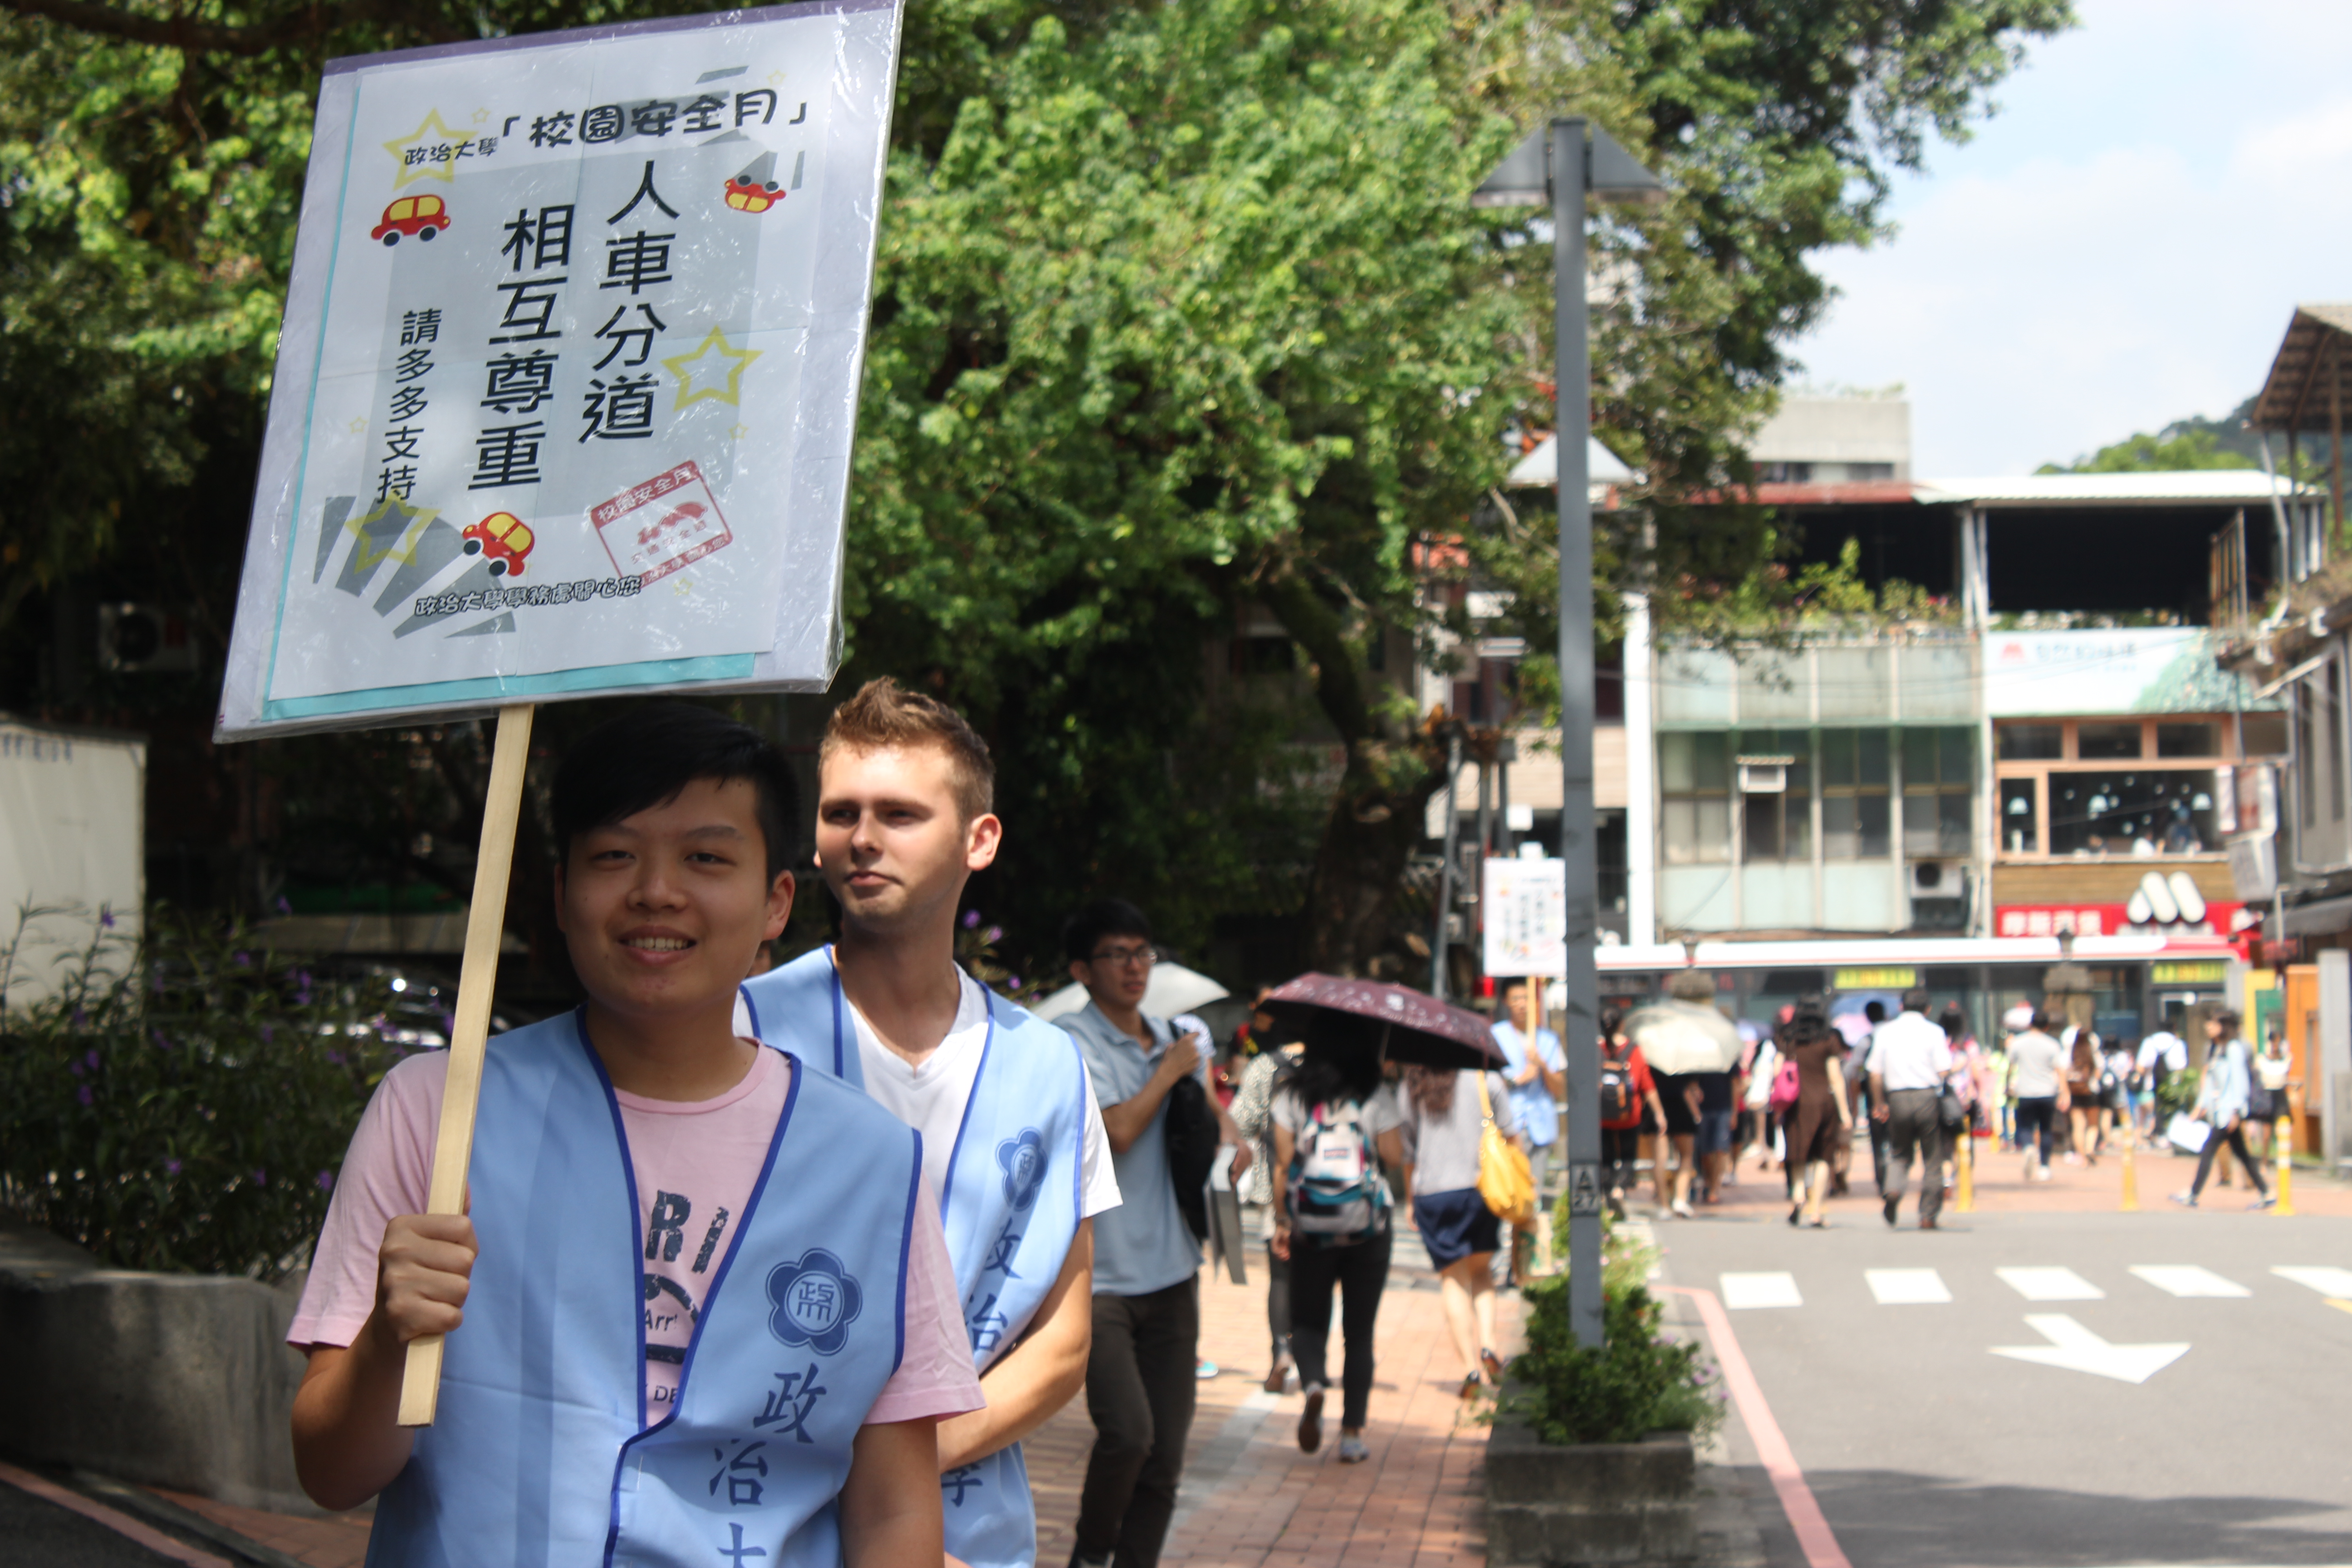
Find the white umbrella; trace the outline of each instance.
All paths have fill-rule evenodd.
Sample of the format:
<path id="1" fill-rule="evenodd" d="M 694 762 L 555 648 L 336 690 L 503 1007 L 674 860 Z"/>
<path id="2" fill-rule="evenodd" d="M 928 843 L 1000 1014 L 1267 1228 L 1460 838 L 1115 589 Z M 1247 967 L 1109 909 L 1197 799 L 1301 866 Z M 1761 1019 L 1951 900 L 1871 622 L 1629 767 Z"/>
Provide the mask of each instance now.
<path id="1" fill-rule="evenodd" d="M 1742 1042 L 1734 1024 L 1716 1008 L 1671 1001 L 1640 1008 L 1625 1022 L 1628 1034 L 1653 1071 L 1676 1075 L 1732 1070 L 1741 1056 Z"/>
<path id="2" fill-rule="evenodd" d="M 1154 964 L 1140 1006 L 1143 1013 L 1166 1019 L 1231 995 L 1228 990 L 1210 977 L 1180 964 L 1162 960 Z M 1030 1008 L 1035 1016 L 1047 1021 L 1080 1011 L 1088 1005 L 1089 995 L 1082 985 L 1074 983 L 1052 994 Z"/>

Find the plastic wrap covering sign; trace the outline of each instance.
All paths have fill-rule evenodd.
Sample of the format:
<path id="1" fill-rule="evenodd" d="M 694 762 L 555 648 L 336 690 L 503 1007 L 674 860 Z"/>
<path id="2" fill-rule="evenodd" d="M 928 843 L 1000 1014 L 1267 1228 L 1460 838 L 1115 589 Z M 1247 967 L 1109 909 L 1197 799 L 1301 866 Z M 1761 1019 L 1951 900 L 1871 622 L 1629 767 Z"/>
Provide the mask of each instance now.
<path id="1" fill-rule="evenodd" d="M 845 0 L 409 51 L 333 62 L 324 79 L 219 729 L 222 735 L 378 723 L 421 713 L 632 689 L 823 688 L 838 662 L 843 517 L 899 29 L 897 4 Z"/>

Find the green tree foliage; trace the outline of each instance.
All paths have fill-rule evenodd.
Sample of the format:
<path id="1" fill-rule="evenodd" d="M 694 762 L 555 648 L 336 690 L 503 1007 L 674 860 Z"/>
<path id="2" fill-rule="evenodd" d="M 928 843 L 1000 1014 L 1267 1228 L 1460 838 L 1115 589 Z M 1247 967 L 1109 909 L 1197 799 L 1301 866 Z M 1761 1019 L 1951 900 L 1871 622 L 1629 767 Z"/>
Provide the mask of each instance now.
<path id="1" fill-rule="evenodd" d="M 1438 626 L 1433 579 L 1475 574 L 1516 592 L 1526 635 L 1548 647 L 1557 572 L 1549 522 L 1494 502 L 1514 433 L 1551 425 L 1549 244 L 1527 213 L 1473 211 L 1465 195 L 1528 126 L 1568 110 L 1593 116 L 1665 177 L 1675 195 L 1660 213 L 1595 223 L 1595 423 L 1646 481 L 1635 497 L 1655 542 L 1612 531 L 1595 554 L 1604 633 L 1620 584 L 1654 570 L 1678 605 L 1739 592 L 1773 556 L 1769 518 L 1721 500 L 1748 475 L 1738 452 L 1828 298 L 1812 255 L 1880 234 L 1887 179 L 1978 114 L 2028 39 L 2068 24 L 2067 0 L 1197 0 L 1180 5 L 920 0 L 910 8 L 851 517 L 852 677 L 891 670 L 969 707 L 999 748 L 1011 833 L 1006 865 L 983 892 L 1020 955 L 1049 952 L 1053 915 L 1086 893 L 1118 889 L 1153 903 L 1178 939 L 1200 937 L 1216 910 L 1307 908 L 1313 962 L 1355 969 L 1377 956 L 1436 774 L 1436 742 L 1374 651 Z M 15 602 L 95 563 L 162 574 L 224 633 L 319 66 L 328 54 L 661 13 L 671 5 L 483 4 L 0 0 L 10 11 L 0 86 L 0 302 L 8 324 L 0 537 Z M 1202 645 L 1254 608 L 1272 613 L 1302 654 L 1304 680 L 1235 691 L 1204 668 Z M 1339 760 L 1335 770 L 1275 742 L 1305 735 Z"/>
<path id="2" fill-rule="evenodd" d="M 2137 434 L 2121 442 L 2107 446 L 2072 465 L 2043 464 L 2036 472 L 2044 474 L 2235 469 L 2249 466 L 2245 454 L 2222 448 L 2214 432 L 2199 428 L 2177 432 L 2169 427 L 2155 435 Z"/>

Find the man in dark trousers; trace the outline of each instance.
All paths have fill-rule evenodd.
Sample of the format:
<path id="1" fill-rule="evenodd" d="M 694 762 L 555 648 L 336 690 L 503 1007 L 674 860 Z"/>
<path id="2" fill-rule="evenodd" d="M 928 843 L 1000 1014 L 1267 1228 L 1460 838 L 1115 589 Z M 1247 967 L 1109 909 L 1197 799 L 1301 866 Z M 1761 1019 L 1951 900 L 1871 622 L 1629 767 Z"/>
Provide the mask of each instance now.
<path id="1" fill-rule="evenodd" d="M 1895 1224 L 1915 1152 L 1922 1163 L 1922 1183 L 1917 1210 L 1920 1229 L 1936 1230 L 1943 1195 L 1941 1174 L 1943 1139 L 1937 1100 L 1954 1062 L 1946 1033 L 1924 1016 L 1930 998 L 1923 988 L 1906 992 L 1901 1015 L 1877 1026 L 1870 1045 L 1867 1067 L 1873 1102 L 1871 1113 L 1886 1147 L 1882 1174 L 1884 1218 L 1890 1226 Z"/>
<path id="2" fill-rule="evenodd" d="M 1079 910 L 1064 931 L 1071 973 L 1090 994 L 1088 1007 L 1057 1021 L 1078 1039 L 1113 1156 L 1122 1205 L 1096 1217 L 1092 1340 L 1086 1382 L 1087 1406 L 1097 1431 L 1080 1497 L 1072 1568 L 1155 1568 L 1174 1507 L 1195 1402 L 1201 1248 L 1179 1209 L 1165 1138 L 1170 1092 L 1188 1075 L 1206 1088 L 1204 1035 L 1176 1036 L 1166 1019 L 1146 1016 L 1140 1008 L 1157 955 L 1145 916 L 1130 903 L 1103 899 Z M 1224 1142 L 1239 1146 L 1232 1173 L 1245 1173 L 1252 1156 L 1227 1112 L 1208 1096 Z"/>

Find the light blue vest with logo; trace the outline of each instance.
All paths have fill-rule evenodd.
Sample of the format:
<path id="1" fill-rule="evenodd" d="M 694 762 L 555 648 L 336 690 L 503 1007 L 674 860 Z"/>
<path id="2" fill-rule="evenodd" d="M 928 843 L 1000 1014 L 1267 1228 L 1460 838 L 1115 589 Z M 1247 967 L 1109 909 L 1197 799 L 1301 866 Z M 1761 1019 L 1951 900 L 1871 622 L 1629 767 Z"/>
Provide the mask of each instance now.
<path id="1" fill-rule="evenodd" d="M 1058 1277 L 1077 1228 L 1088 1091 L 1081 1053 L 1070 1035 L 991 994 L 988 1037 L 950 1161 L 940 1210 L 979 1371 L 1018 1342 Z M 821 949 L 746 983 L 743 994 L 756 1035 L 863 1088 L 863 1072 L 855 1026 L 828 950 Z M 1034 1511 L 1021 1449 L 1017 1443 L 941 1476 L 946 1550 L 975 1568 L 1028 1568 L 1035 1557 Z"/>
<path id="2" fill-rule="evenodd" d="M 370 1565 L 570 1568 L 584 1564 L 836 1568 L 842 1555 L 833 1501 L 848 1474 L 854 1438 L 904 1354 L 904 1286 L 920 1167 L 920 1138 L 830 1074 L 795 1069 L 764 1165 L 697 1320 L 671 1414 L 646 1427 L 642 1220 L 618 1103 L 578 1014 L 500 1035 L 488 1044 L 470 1177 L 470 1214 L 480 1246 L 461 1326 L 447 1338 L 436 1426 L 417 1431 L 410 1462 L 380 1499 L 367 1556 Z"/>

